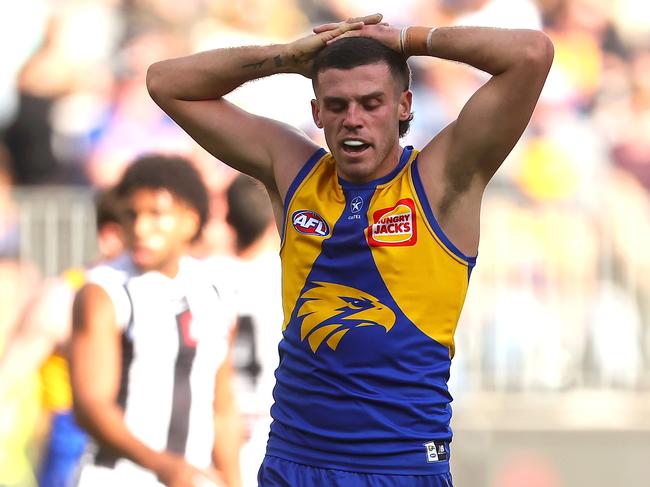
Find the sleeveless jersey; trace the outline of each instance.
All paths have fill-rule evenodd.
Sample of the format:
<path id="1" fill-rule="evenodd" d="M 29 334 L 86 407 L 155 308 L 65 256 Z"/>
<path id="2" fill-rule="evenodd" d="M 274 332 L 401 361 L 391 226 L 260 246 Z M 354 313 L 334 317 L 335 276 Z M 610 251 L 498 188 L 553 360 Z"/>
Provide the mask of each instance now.
<path id="1" fill-rule="evenodd" d="M 102 287 L 113 301 L 118 324 L 122 330 L 122 373 L 117 403 L 123 408 L 125 424 L 137 438 L 153 449 L 170 451 L 184 456 L 189 463 L 199 468 L 206 468 L 211 465 L 214 436 L 214 395 L 216 374 L 226 355 L 234 317 L 219 296 L 219 291 L 199 261 L 188 257 L 181 259 L 178 275 L 172 279 L 156 272 L 138 273 L 127 253 L 112 261 L 88 271 L 87 280 Z M 99 447 L 92 462 L 97 466 L 111 469 L 113 479 L 129 479 L 129 485 L 159 485 L 154 474 L 123 458 L 117 458 L 109 451 Z M 97 474 L 82 471 L 80 485 L 84 485 L 84 478 L 96 480 Z M 85 482 L 92 486 L 97 480 Z"/>
<path id="2" fill-rule="evenodd" d="M 242 482 L 244 486 L 256 486 L 256 468 L 263 463 L 271 420 L 270 411 L 273 401 L 272 392 L 275 381 L 274 373 L 278 365 L 278 344 L 282 336 L 281 324 L 282 320 L 281 285 L 281 262 L 277 251 L 266 250 L 251 258 L 225 257 L 214 257 L 210 259 L 215 275 L 221 275 L 227 278 L 228 286 L 232 288 L 237 314 L 237 328 L 232 347 L 232 359 L 234 368 L 233 387 L 239 410 L 243 418 L 246 430 L 246 438 L 242 445 L 240 456 Z"/>
<path id="3" fill-rule="evenodd" d="M 285 202 L 285 217 L 281 252 L 284 322 L 272 413 L 273 421 L 266 454 L 309 465 L 359 472 L 418 475 L 448 472 L 451 407 L 447 383 L 454 346 L 453 338 L 475 259 L 462 254 L 442 233 L 425 195 L 417 166 L 417 152 L 410 146 L 403 150 L 398 166 L 388 175 L 367 184 L 353 184 L 338 178 L 333 157 L 321 148 L 304 166 L 289 189 Z"/>

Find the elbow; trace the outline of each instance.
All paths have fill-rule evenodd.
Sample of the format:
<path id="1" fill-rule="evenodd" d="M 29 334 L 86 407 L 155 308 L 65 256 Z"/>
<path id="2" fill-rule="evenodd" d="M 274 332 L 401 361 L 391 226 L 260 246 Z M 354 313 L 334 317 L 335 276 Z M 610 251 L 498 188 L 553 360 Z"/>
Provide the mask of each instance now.
<path id="1" fill-rule="evenodd" d="M 147 68 L 146 79 L 146 87 L 148 92 L 152 99 L 158 103 L 164 97 L 163 88 L 165 86 L 164 77 L 164 67 L 162 66 L 163 62 L 156 62 Z"/>
<path id="2" fill-rule="evenodd" d="M 548 73 L 553 62 L 554 54 L 554 46 L 548 35 L 540 31 L 530 31 L 530 35 L 527 43 L 525 43 L 524 54 L 524 58 L 528 66 L 536 66 Z"/>
<path id="3" fill-rule="evenodd" d="M 73 384 L 72 410 L 76 423 L 83 429 L 92 435 L 94 432 L 93 412 L 101 411 L 102 409 L 101 404 L 98 404 L 89 397 L 79 393 L 75 390 Z"/>
<path id="4" fill-rule="evenodd" d="M 78 425 L 84 430 L 88 431 L 91 424 L 85 411 L 85 409 L 79 400 L 75 399 L 73 401 L 73 411 L 75 420 Z"/>

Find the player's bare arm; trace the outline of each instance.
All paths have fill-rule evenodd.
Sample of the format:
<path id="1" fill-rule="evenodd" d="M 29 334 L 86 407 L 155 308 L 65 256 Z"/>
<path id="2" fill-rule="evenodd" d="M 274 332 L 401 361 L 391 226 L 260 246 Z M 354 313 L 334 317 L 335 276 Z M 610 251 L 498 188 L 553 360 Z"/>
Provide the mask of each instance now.
<path id="1" fill-rule="evenodd" d="M 73 390 L 75 414 L 80 424 L 95 438 L 121 456 L 127 458 L 156 473 L 160 481 L 169 487 L 194 487 L 193 478 L 200 472 L 186 463 L 183 458 L 164 452 L 154 451 L 139 440 L 129 431 L 124 421 L 123 412 L 117 402 L 121 370 L 121 350 L 120 333 L 116 320 L 113 304 L 104 290 L 95 284 L 88 284 L 81 289 L 77 295 L 73 306 L 73 330 L 71 344 L 71 382 Z"/>
<path id="2" fill-rule="evenodd" d="M 57 278 L 46 282 L 35 300 L 24 315 L 15 334 L 10 337 L 5 349 L 4 354 L 0 355 L 0 392 L 8 391 L 38 369 L 51 353 L 68 339 L 70 331 L 69 306 L 65 305 L 71 303 L 74 291 L 61 279 Z"/>
<path id="3" fill-rule="evenodd" d="M 502 29 L 471 27 L 437 28 L 429 37 L 429 54 L 436 57 L 466 63 L 492 75 L 491 79 L 486 83 L 469 99 L 449 132 L 450 141 L 445 160 L 447 168 L 447 178 L 451 184 L 470 184 L 475 178 L 479 187 L 485 186 L 521 136 L 529 121 L 541 92 L 553 59 L 553 45 L 545 34 L 539 31 L 519 29 Z"/>
<path id="4" fill-rule="evenodd" d="M 421 169 L 426 190 L 441 224 L 453 239 L 470 255 L 475 255 L 478 249 L 480 204 L 485 187 L 520 138 L 530 119 L 551 66 L 553 57 L 553 45 L 544 33 L 535 30 L 459 27 L 436 29 L 428 38 L 427 51 L 429 55 L 465 63 L 493 75 L 466 103 L 456 120 L 423 150 Z M 443 183 L 436 187 L 436 180 Z"/>
<path id="5" fill-rule="evenodd" d="M 358 29 L 366 23 L 377 23 L 382 19 L 379 14 L 329 25 L 320 32 L 286 44 L 219 49 L 155 63 L 148 69 L 147 86 L 153 100 L 202 146 L 217 158 L 238 170 L 263 182 L 273 197 L 282 198 L 301 166 L 317 149 L 316 145 L 297 129 L 267 118 L 256 116 L 240 109 L 222 98 L 245 82 L 280 73 L 294 73 L 310 76 L 312 58 L 330 40 L 350 30 Z"/>
<path id="6" fill-rule="evenodd" d="M 213 462 L 218 472 L 228 487 L 241 487 L 241 475 L 239 467 L 240 451 L 243 440 L 243 425 L 233 389 L 233 376 L 232 355 L 230 351 L 217 371 L 215 382 L 215 397 L 214 406 L 215 428 L 215 442 L 213 450 Z M 230 350 L 233 342 L 235 326 L 230 339 Z"/>
<path id="7" fill-rule="evenodd" d="M 468 255 L 474 255 L 478 247 L 479 214 L 481 198 L 487 184 L 523 133 L 531 117 L 553 61 L 553 46 L 548 37 L 540 31 L 521 29 L 501 29 L 477 27 L 411 27 L 400 29 L 378 24 L 346 33 L 340 37 L 361 36 L 372 37 L 407 56 L 431 56 L 467 64 L 493 75 L 466 103 L 456 120 L 438 134 L 421 150 L 419 167 L 427 195 L 441 225 L 453 242 Z"/>

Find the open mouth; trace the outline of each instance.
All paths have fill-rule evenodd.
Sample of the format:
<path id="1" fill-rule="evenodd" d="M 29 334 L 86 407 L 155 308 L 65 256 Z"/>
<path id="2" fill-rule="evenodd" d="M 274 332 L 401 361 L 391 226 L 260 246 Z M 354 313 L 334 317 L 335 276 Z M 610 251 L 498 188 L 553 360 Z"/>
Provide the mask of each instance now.
<path id="1" fill-rule="evenodd" d="M 355 154 L 361 153 L 371 146 L 363 141 L 354 139 L 343 140 L 342 147 L 346 153 Z"/>

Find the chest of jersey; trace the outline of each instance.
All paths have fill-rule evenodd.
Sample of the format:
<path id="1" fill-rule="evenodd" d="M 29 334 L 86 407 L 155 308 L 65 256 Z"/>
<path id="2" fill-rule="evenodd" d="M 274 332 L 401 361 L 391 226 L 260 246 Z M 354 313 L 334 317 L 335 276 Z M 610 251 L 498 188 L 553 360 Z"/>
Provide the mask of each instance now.
<path id="1" fill-rule="evenodd" d="M 287 206 L 283 249 L 283 296 L 285 316 L 284 326 L 301 326 L 301 337 L 309 339 L 311 348 L 319 348 L 323 342 L 333 350 L 343 337 L 365 332 L 352 329 L 373 327 L 376 323 L 388 331 L 396 323 L 410 328 L 447 347 L 453 355 L 453 336 L 465 296 L 472 262 L 467 262 L 444 244 L 444 235 L 435 228 L 435 221 L 412 173 L 412 163 L 416 156 L 414 151 L 404 156 L 399 167 L 387 177 L 368 185 L 353 185 L 337 179 L 332 159 L 326 155 L 304 179 Z M 347 321 L 339 328 L 332 321 Z"/>

